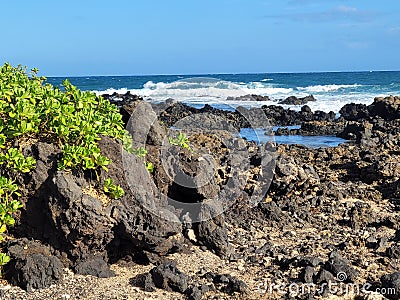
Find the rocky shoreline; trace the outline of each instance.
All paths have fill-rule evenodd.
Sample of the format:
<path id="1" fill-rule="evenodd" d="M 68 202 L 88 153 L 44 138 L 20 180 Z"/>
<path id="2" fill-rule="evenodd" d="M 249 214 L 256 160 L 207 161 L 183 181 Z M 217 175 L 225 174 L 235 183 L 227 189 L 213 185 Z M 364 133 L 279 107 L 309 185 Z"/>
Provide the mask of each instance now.
<path id="1" fill-rule="evenodd" d="M 215 109 L 208 105 L 200 109 L 171 101 L 151 105 L 135 95 L 103 95 L 119 107 L 124 120 L 139 137 L 144 137 L 148 154 L 146 158 L 155 166 L 152 174 L 148 172 L 140 158 L 127 154 L 115 140 L 103 137 L 99 144 L 101 149 L 113 162 L 108 171 L 76 173 L 57 170 L 56 159 L 59 154 L 51 143 L 29 145 L 23 150 L 36 158 L 37 166 L 33 173 L 16 178 L 22 187 L 20 200 L 24 207 L 3 249 L 12 259 L 4 270 L 4 278 L 14 286 L 0 290 L 1 299 L 214 299 L 342 299 L 400 299 L 400 216 L 400 97 L 376 98 L 371 106 L 348 104 L 341 109 L 339 118 L 332 112 L 312 111 L 307 105 L 296 111 L 272 105 L 260 107 L 272 126 L 302 125 L 300 129 L 280 129 L 276 134 L 333 135 L 353 141 L 336 147 L 313 149 L 298 145 L 260 145 L 240 139 L 234 141 L 236 152 L 229 147 L 230 138 L 224 133 L 193 131 L 186 132 L 193 151 L 180 147 L 169 147 L 166 157 L 171 166 L 179 165 L 194 182 L 201 179 L 200 172 L 212 157 L 214 164 L 206 185 L 195 185 L 188 188 L 177 185 L 174 181 L 180 174 L 173 168 L 166 170 L 162 157 L 163 142 L 170 127 L 185 118 L 201 116 L 203 124 L 215 124 L 214 116 L 225 120 L 227 128 L 265 127 L 266 123 L 249 123 L 247 116 L 257 115 L 257 110 L 240 107 L 234 112 Z M 91 188 L 95 175 L 102 181 L 109 176 L 124 188 L 126 194 L 120 200 L 111 200 Z M 333 293 L 327 287 L 327 283 L 369 286 L 368 290 L 382 293 Z M 164 195 L 179 202 L 198 204 L 201 223 L 192 222 L 195 216 L 184 214 L 184 208 L 174 206 Z M 222 193 L 233 202 L 225 213 L 212 218 L 219 209 L 216 204 L 207 201 Z M 298 286 L 308 284 L 316 288 L 310 293 L 300 293 L 292 298 L 288 286 L 294 283 Z M 259 180 L 270 180 L 268 190 L 257 205 L 248 205 L 253 196 L 263 192 Z M 246 152 L 250 164 L 244 169 L 242 152 Z M 264 160 L 273 151 L 274 159 Z M 131 118 L 138 111 L 141 119 Z M 243 168 L 241 175 L 234 170 Z"/>

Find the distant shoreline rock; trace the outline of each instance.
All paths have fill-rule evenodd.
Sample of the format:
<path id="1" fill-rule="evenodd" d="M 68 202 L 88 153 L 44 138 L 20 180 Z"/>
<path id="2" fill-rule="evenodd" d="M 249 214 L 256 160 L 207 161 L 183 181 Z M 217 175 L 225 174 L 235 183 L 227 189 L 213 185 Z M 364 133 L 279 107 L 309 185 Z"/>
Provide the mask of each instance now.
<path id="1" fill-rule="evenodd" d="M 253 94 L 249 95 L 240 96 L 236 97 L 232 97 L 232 96 L 226 98 L 228 99 L 225 99 L 229 101 L 234 100 L 239 100 L 244 101 L 242 100 L 255 101 L 268 101 L 272 100 L 268 97 L 270 96 L 265 96 Z"/>
<path id="2" fill-rule="evenodd" d="M 295 96 L 291 96 L 287 98 L 284 100 L 279 101 L 278 104 L 293 105 L 303 105 L 308 103 L 309 102 L 315 102 L 316 100 L 314 96 L 312 95 L 310 95 L 305 97 L 299 98 Z"/>

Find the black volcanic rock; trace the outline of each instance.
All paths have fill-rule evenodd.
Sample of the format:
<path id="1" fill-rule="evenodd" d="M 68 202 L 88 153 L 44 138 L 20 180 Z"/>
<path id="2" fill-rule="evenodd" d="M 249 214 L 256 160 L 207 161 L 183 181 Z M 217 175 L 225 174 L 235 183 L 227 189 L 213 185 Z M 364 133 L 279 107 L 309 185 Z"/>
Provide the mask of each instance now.
<path id="1" fill-rule="evenodd" d="M 12 260 L 4 266 L 4 270 L 5 278 L 11 283 L 29 291 L 36 289 L 47 288 L 54 284 L 58 283 L 62 279 L 63 269 L 64 267 L 62 263 L 57 257 L 53 256 L 50 248 L 37 242 L 22 238 L 10 242 L 6 247 L 6 251 Z"/>
<path id="2" fill-rule="evenodd" d="M 183 293 L 187 290 L 188 286 L 188 276 L 183 273 L 178 269 L 177 270 L 176 264 L 172 263 L 165 263 L 153 268 L 150 272 L 153 281 L 156 287 L 166 290 L 171 291 L 171 290 L 176 292 Z"/>
<path id="3" fill-rule="evenodd" d="M 279 104 L 292 105 L 302 105 L 306 104 L 311 101 L 311 102 L 316 101 L 316 100 L 313 95 L 310 95 L 305 97 L 299 98 L 295 96 L 291 96 L 279 102 Z"/>
<path id="4" fill-rule="evenodd" d="M 365 104 L 358 104 L 350 103 L 352 104 L 347 104 L 342 107 L 339 112 L 343 118 L 349 121 L 358 121 L 362 119 L 365 119 L 369 117 L 369 113 L 368 108 Z"/>
<path id="5" fill-rule="evenodd" d="M 400 297 L 400 272 L 395 272 L 397 273 L 389 274 L 385 275 L 381 277 L 382 288 L 384 288 L 388 291 L 392 291 L 392 293 L 387 292 L 386 297 L 390 299 L 399 299 Z"/>
<path id="6" fill-rule="evenodd" d="M 214 284 L 223 286 L 219 288 L 222 290 L 222 291 L 230 295 L 234 294 L 235 293 L 245 293 L 247 289 L 247 285 L 242 281 L 228 274 L 219 274 L 215 276 L 214 275 L 213 282 Z"/>
<path id="7" fill-rule="evenodd" d="M 350 262 L 342 256 L 339 252 L 335 251 L 334 251 L 330 254 L 329 259 L 327 265 L 327 269 L 336 276 L 338 277 L 338 279 L 343 281 L 350 282 L 355 282 L 359 274 L 359 272 L 351 266 Z M 343 277 L 340 276 L 342 275 Z"/>
<path id="8" fill-rule="evenodd" d="M 227 258 L 233 253 L 233 246 L 229 243 L 228 238 L 224 215 L 222 214 L 216 215 L 220 212 L 222 212 L 222 207 L 217 207 L 213 204 L 203 204 L 200 212 L 199 217 L 202 221 L 198 224 L 196 228 L 197 234 L 200 244 L 205 246 L 216 254 L 222 257 Z"/>
<path id="9" fill-rule="evenodd" d="M 297 134 L 307 136 L 323 136 L 336 135 L 340 133 L 344 130 L 345 124 L 342 122 L 317 121 L 311 121 L 309 122 L 303 122 L 300 129 L 296 132 Z"/>
<path id="10" fill-rule="evenodd" d="M 343 131 L 338 133 L 337 136 L 347 140 L 354 140 L 361 141 L 361 139 L 366 138 L 367 139 L 371 137 L 372 133 L 372 124 L 371 124 L 367 122 L 362 122 L 364 123 L 351 123 L 346 126 L 343 130 Z"/>
<path id="11" fill-rule="evenodd" d="M 374 103 L 369 106 L 368 109 L 371 115 L 374 116 L 378 116 L 386 120 L 390 120 L 399 119 L 400 117 L 400 97 L 394 96 L 388 96 L 390 97 L 381 98 L 383 97 L 378 97 L 374 99 Z"/>
<path id="12" fill-rule="evenodd" d="M 102 94 L 101 96 L 106 99 L 110 101 L 111 103 L 115 104 L 120 107 L 121 106 L 128 104 L 135 101 L 142 100 L 143 100 L 143 97 L 136 95 L 130 93 L 130 91 L 128 91 L 124 94 L 122 94 L 115 92 L 112 94 Z"/>
<path id="13" fill-rule="evenodd" d="M 60 251 L 63 264 L 68 267 L 75 267 L 76 272 L 104 277 L 112 275 L 108 269 L 107 264 L 129 254 L 146 251 L 162 255 L 178 249 L 181 242 L 182 227 L 173 210 L 159 194 L 150 174 L 146 169 L 142 159 L 124 152 L 121 143 L 112 138 L 104 137 L 98 142 L 101 153 L 112 160 L 107 172 L 99 169 L 97 175 L 102 187 L 105 178 L 111 178 L 125 190 L 125 196 L 118 200 L 103 198 L 86 190 L 93 182 L 89 173 L 82 174 L 57 170 L 56 162 L 59 152 L 52 144 L 40 143 L 29 148 L 37 162 L 37 168 L 25 178 L 20 191 L 21 195 L 20 200 L 24 205 L 13 232 L 16 238 L 23 237 L 35 238 L 55 251 Z M 56 260 L 47 261 L 36 255 L 35 257 L 21 258 L 21 262 L 31 264 L 33 268 L 40 263 L 51 265 L 56 273 Z M 149 207 L 166 216 L 169 221 L 163 219 L 147 209 Z M 32 283 L 31 286 L 44 287 L 50 281 L 46 279 L 43 283 Z M 47 274 L 52 274 L 44 267 L 39 267 Z M 124 162 L 130 166 L 125 171 Z M 55 279 L 58 275 L 47 275 Z M 30 283 L 22 283 L 26 288 Z"/>
<path id="14" fill-rule="evenodd" d="M 235 97 L 229 96 L 231 97 L 227 97 L 227 100 L 231 100 L 246 101 L 270 101 L 270 100 L 269 96 L 264 96 L 252 94 L 250 95 L 251 94 L 247 95 Z"/>
<path id="15" fill-rule="evenodd" d="M 86 275 L 90 275 L 101 278 L 105 278 L 114 277 L 115 273 L 111 271 L 109 265 L 100 257 L 95 257 L 91 258 L 90 258 L 76 264 L 74 268 L 74 269 L 77 274 Z"/>

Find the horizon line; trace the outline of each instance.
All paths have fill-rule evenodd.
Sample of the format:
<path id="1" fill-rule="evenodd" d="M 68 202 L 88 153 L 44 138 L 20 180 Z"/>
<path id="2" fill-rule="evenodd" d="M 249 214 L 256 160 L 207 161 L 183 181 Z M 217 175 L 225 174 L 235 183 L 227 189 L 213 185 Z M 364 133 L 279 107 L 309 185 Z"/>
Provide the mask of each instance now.
<path id="1" fill-rule="evenodd" d="M 292 72 L 258 72 L 252 73 L 253 72 L 226 73 L 197 73 L 189 74 L 191 73 L 181 74 L 166 73 L 162 74 L 121 74 L 117 75 L 113 74 L 107 75 L 51 75 L 47 76 L 45 75 L 41 75 L 50 78 L 58 78 L 65 77 L 63 78 L 73 77 L 77 78 L 84 77 L 140 77 L 163 76 L 194 76 L 217 75 L 245 75 L 278 74 L 308 74 L 331 73 L 362 73 L 385 72 L 400 72 L 400 70 L 354 70 L 350 71 L 314 71 Z"/>

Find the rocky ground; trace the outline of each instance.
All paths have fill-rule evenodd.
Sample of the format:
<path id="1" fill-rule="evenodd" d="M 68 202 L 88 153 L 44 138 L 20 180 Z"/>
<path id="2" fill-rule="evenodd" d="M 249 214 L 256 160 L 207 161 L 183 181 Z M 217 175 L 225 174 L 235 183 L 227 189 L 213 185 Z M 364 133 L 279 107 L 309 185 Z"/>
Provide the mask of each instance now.
<path id="1" fill-rule="evenodd" d="M 247 116 L 256 116 L 258 111 L 241 108 L 234 112 L 219 111 L 209 106 L 199 110 L 172 101 L 152 106 L 132 94 L 108 96 L 123 99 L 119 104 L 128 127 L 134 130 L 137 144 L 145 142 L 148 152 L 147 159 L 155 165 L 153 174 L 147 173 L 142 159 L 127 154 L 115 140 L 103 138 L 100 144 L 102 151 L 114 161 L 109 171 L 97 174 L 101 181 L 109 176 L 122 185 L 127 194 L 120 200 L 112 200 L 97 191 L 91 173 L 67 173 L 58 171 L 55 162 L 58 155 L 51 144 L 41 143 L 27 146 L 25 150 L 35 156 L 38 162 L 34 173 L 17 179 L 25 186 L 21 198 L 25 205 L 12 234 L 2 249 L 13 258 L 4 271 L 5 281 L 0 291 L 0 299 L 323 299 L 400 299 L 400 216 L 400 97 L 376 98 L 371 106 L 348 104 L 340 110 L 341 117 L 337 119 L 334 113 L 312 112 L 306 105 L 298 112 L 275 106 L 263 106 L 262 110 L 272 125 L 302 125 L 298 130 L 281 130 L 278 134 L 336 135 L 351 141 L 337 147 L 313 149 L 297 145 L 260 145 L 232 137 L 228 130 L 264 124 L 249 124 Z M 187 133 L 192 151 L 178 146 L 164 147 L 168 128 L 188 116 L 195 124 Z M 220 118 L 225 120 L 223 132 L 211 128 Z M 186 179 L 187 186 L 177 184 L 181 177 Z M 201 124 L 212 131 L 197 130 Z"/>

